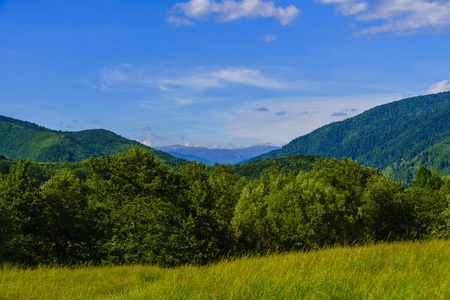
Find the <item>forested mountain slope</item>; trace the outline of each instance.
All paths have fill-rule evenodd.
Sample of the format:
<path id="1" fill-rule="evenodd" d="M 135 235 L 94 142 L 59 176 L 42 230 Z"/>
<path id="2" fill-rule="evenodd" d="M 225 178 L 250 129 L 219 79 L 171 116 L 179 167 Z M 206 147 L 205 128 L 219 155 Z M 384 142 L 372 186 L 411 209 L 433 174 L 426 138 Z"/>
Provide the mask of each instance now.
<path id="1" fill-rule="evenodd" d="M 387 175 L 392 175 L 396 178 L 409 181 L 420 164 L 424 164 L 429 168 L 436 171 L 441 175 L 450 175 L 450 167 L 449 163 L 450 155 L 450 92 L 409 98 L 379 106 L 362 113 L 358 116 L 324 126 L 308 134 L 295 139 L 280 149 L 251 159 L 253 161 L 270 157 L 279 157 L 297 154 L 311 154 L 333 158 L 349 157 L 356 160 L 361 164 L 380 169 Z"/>
<path id="2" fill-rule="evenodd" d="M 139 144 L 135 141 L 129 140 L 109 131 L 101 129 L 89 130 L 85 130 L 77 132 L 72 132 L 51 130 L 35 124 L 3 116 L 0 116 L 0 152 L 12 159 L 25 158 L 34 161 L 59 162 L 74 162 L 83 160 L 92 157 L 98 157 L 106 155 L 112 155 L 130 150 L 132 146 L 137 144 L 138 147 L 150 150 L 152 154 L 159 156 L 161 160 L 171 165 L 183 162 L 183 160 L 174 157 L 167 153 Z"/>

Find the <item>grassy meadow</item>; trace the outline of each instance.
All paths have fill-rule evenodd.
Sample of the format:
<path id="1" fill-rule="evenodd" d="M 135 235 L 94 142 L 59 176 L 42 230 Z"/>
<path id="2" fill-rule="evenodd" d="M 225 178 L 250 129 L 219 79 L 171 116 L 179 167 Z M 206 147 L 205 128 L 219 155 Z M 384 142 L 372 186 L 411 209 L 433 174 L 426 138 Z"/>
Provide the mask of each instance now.
<path id="1" fill-rule="evenodd" d="M 411 242 L 387 243 L 358 247 L 338 247 L 309 252 L 296 252 L 268 255 L 261 257 L 246 257 L 230 260 L 225 260 L 209 266 L 186 266 L 170 269 L 142 265 L 109 267 L 61 268 L 42 267 L 35 269 L 25 269 L 6 265 L 2 266 L 0 273 L 0 298 L 5 299 L 301 299 L 450 299 L 450 241 L 442 240 L 433 240 L 422 242 Z"/>

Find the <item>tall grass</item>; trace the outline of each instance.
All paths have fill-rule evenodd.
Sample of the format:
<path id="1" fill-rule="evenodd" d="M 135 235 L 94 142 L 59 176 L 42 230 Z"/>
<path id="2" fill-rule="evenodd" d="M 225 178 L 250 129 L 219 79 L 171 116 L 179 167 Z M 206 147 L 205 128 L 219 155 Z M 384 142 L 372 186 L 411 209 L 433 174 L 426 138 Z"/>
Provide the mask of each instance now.
<path id="1" fill-rule="evenodd" d="M 33 270 L 5 265 L 0 270 L 0 298 L 11 299 L 450 299 L 450 241 L 440 240 L 434 240 L 423 242 L 407 242 L 357 247 L 339 247 L 311 252 L 288 253 L 259 257 L 245 257 L 233 260 L 226 260 L 210 266 L 185 266 L 173 269 L 166 269 L 150 266 L 92 267 L 74 269 L 41 267 Z"/>

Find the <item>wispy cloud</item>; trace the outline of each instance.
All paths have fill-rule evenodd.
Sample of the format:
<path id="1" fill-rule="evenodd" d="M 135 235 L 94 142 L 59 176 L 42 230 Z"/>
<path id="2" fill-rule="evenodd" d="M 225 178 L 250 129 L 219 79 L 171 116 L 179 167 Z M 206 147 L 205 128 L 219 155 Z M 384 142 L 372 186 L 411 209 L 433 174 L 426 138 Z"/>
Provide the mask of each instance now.
<path id="1" fill-rule="evenodd" d="M 133 131 L 149 131 L 152 129 L 147 125 L 142 125 L 137 127 L 136 127 L 131 130 Z"/>
<path id="2" fill-rule="evenodd" d="M 320 2 L 324 4 L 336 4 L 340 13 L 344 15 L 355 15 L 366 12 L 368 10 L 369 6 L 367 2 L 366 1 L 354 0 L 317 0 Z"/>
<path id="3" fill-rule="evenodd" d="M 197 72 L 187 76 L 167 78 L 158 78 L 153 75 L 131 65 L 127 64 L 123 64 L 116 67 L 101 69 L 99 76 L 99 82 L 92 86 L 104 89 L 123 87 L 127 85 L 134 87 L 138 86 L 150 88 L 156 88 L 162 91 L 169 91 L 171 86 L 180 86 L 200 90 L 206 88 L 220 88 L 227 87 L 230 83 L 253 86 L 270 89 L 291 89 L 294 84 L 288 84 L 282 81 L 274 79 L 262 74 L 260 70 L 245 68 L 227 68 L 215 71 Z"/>
<path id="4" fill-rule="evenodd" d="M 229 68 L 218 71 L 194 74 L 190 76 L 172 79 L 164 79 L 160 81 L 164 85 L 175 85 L 199 89 L 215 87 L 225 87 L 227 83 L 234 83 L 259 87 L 273 89 L 288 89 L 289 87 L 286 83 L 265 76 L 258 70 L 243 68 Z"/>
<path id="5" fill-rule="evenodd" d="M 450 80 L 443 80 L 441 81 L 436 83 L 431 86 L 428 90 L 424 92 L 425 95 L 429 94 L 438 93 L 446 91 L 450 91 Z"/>
<path id="6" fill-rule="evenodd" d="M 262 107 L 254 109 L 255 111 L 262 112 L 268 112 L 269 110 L 269 109 L 265 107 Z"/>
<path id="7" fill-rule="evenodd" d="M 168 22 L 178 26 L 192 25 L 193 20 L 197 20 L 214 19 L 220 22 L 231 22 L 241 18 L 272 17 L 277 19 L 282 25 L 286 25 L 292 22 L 302 12 L 292 4 L 284 8 L 275 6 L 273 1 L 255 0 L 225 0 L 221 1 L 209 0 L 189 0 L 191 1 L 177 3 L 169 12 Z"/>
<path id="8" fill-rule="evenodd" d="M 189 26 L 195 24 L 192 21 L 185 18 L 183 18 L 175 17 L 174 15 L 170 15 L 167 20 L 168 22 L 173 24 L 176 26 Z"/>
<path id="9" fill-rule="evenodd" d="M 413 34 L 424 30 L 437 29 L 443 29 L 450 26 L 450 1 L 438 0 L 390 0 L 374 1 L 372 5 L 368 1 L 354 0 L 317 0 L 324 4 L 336 4 L 339 12 L 344 15 L 353 16 L 359 21 L 370 23 L 372 22 L 381 23 L 381 25 L 370 26 L 357 32 L 355 36 L 364 36 L 385 33 L 390 33 Z"/>
<path id="10" fill-rule="evenodd" d="M 89 84 L 92 88 L 103 90 L 126 90 L 130 88 L 130 87 L 135 88 L 138 86 L 148 86 L 150 85 L 148 76 L 144 70 L 131 64 L 120 64 L 113 67 L 106 68 L 102 68 L 99 72 L 98 76 L 98 80 Z"/>
<path id="11" fill-rule="evenodd" d="M 264 35 L 264 40 L 268 43 L 272 42 L 277 40 L 277 36 L 274 34 L 268 34 Z"/>

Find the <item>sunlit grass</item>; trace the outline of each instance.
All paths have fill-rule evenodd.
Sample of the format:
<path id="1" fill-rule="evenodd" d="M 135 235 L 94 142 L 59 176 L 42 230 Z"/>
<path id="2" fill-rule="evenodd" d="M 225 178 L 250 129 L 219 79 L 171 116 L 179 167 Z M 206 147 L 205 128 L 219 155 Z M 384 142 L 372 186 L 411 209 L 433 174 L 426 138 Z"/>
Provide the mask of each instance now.
<path id="1" fill-rule="evenodd" d="M 39 268 L 34 270 L 5 266 L 0 270 L 0 298 L 11 299 L 302 299 L 450 299 L 450 241 L 434 240 L 423 242 L 408 242 L 358 247 L 340 247 L 305 253 L 289 253 L 259 257 L 246 257 L 202 267 L 186 266 L 173 269 L 166 269 L 150 266 L 90 267 L 76 269 L 58 268 Z"/>

